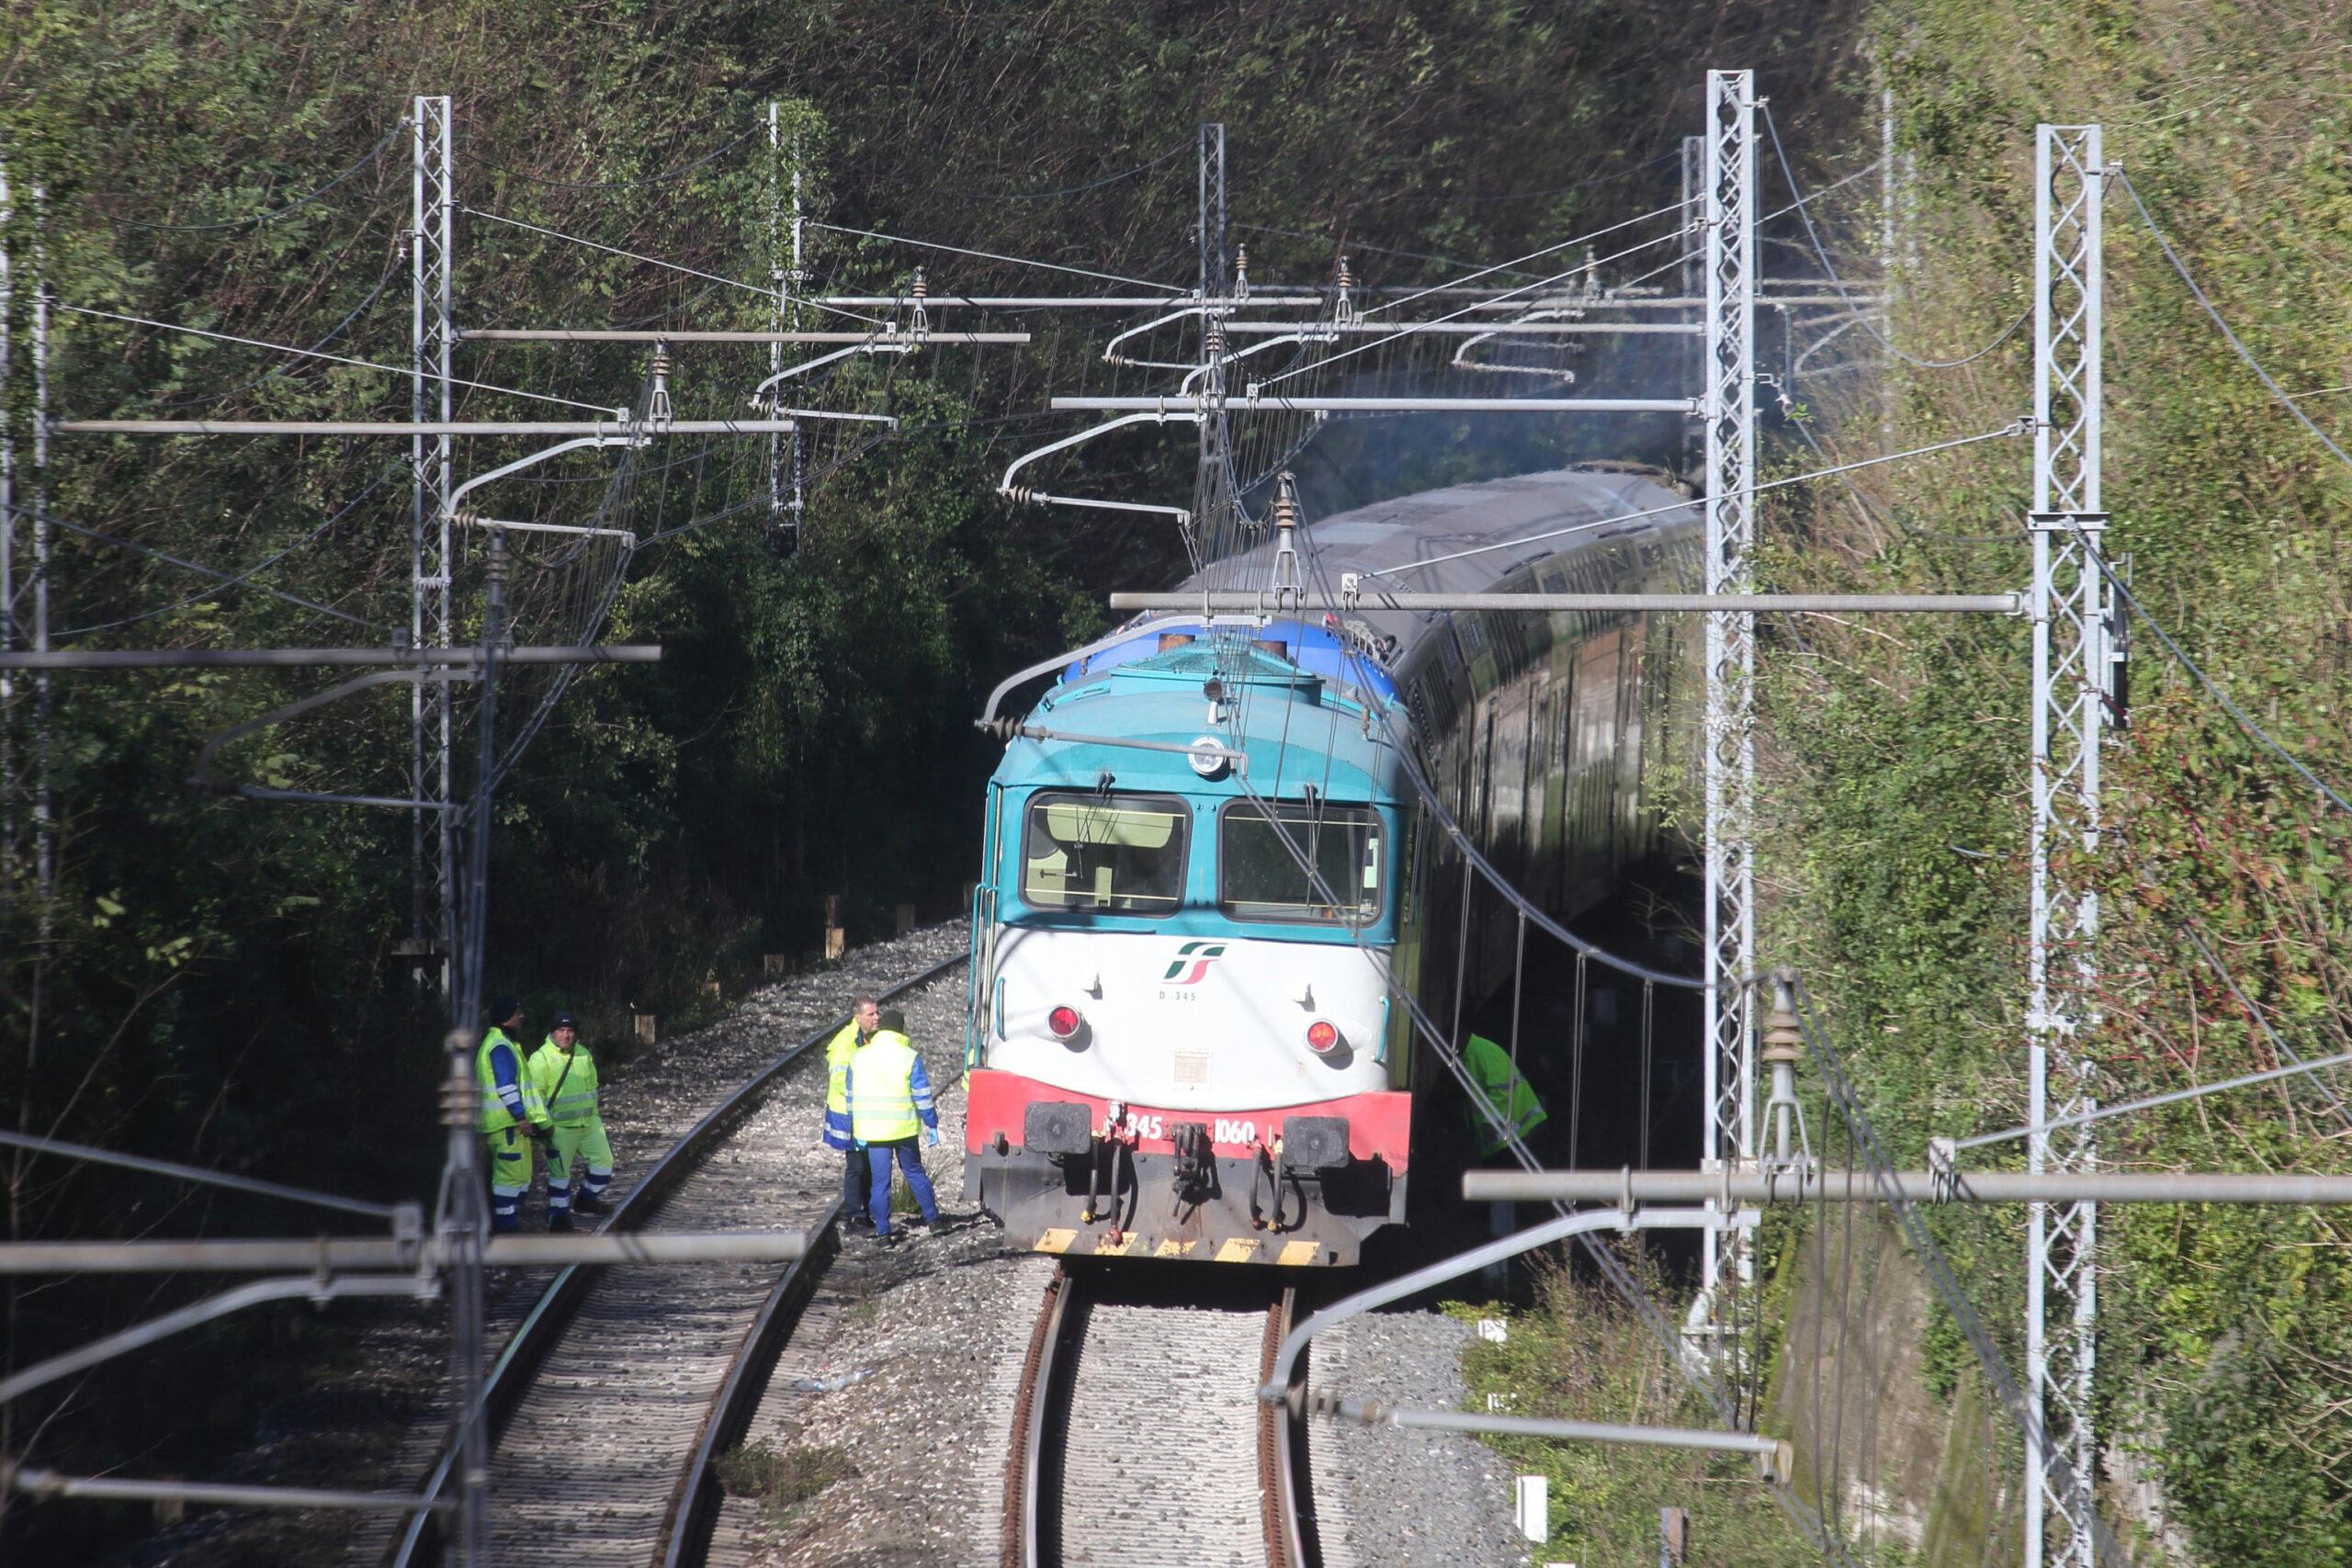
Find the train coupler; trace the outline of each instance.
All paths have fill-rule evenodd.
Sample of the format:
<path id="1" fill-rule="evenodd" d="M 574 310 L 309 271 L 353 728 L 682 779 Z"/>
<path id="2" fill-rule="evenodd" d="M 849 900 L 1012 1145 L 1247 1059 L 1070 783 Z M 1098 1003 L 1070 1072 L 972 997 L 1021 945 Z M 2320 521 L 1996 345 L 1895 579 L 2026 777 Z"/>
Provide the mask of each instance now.
<path id="1" fill-rule="evenodd" d="M 1174 1164 L 1171 1183 L 1177 1208 L 1200 1205 L 1216 1196 L 1219 1189 L 1216 1160 L 1208 1125 L 1204 1122 L 1179 1122 L 1170 1131 Z"/>

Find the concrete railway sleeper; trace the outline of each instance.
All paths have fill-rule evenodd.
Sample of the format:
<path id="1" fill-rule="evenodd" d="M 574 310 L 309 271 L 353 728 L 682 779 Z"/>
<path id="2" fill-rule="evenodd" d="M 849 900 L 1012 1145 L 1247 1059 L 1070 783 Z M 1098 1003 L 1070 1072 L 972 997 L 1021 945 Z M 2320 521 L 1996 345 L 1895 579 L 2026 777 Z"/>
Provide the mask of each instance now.
<path id="1" fill-rule="evenodd" d="M 1265 1378 L 1293 1319 L 1295 1289 L 1270 1290 L 1262 1303 L 1193 1305 L 1171 1281 L 1108 1275 L 1082 1264 L 1063 1264 L 1047 1285 L 1027 1350 L 1010 1438 L 1000 1557 L 1004 1568 L 1089 1568 L 1107 1564 L 1313 1568 L 1317 1556 L 1301 1428 L 1288 1408 L 1259 1403 L 1243 1384 L 1253 1368 Z"/>
<path id="2" fill-rule="evenodd" d="M 838 1215 L 838 1192 L 803 1201 L 804 1213 L 777 1213 L 775 1180 L 757 1163 L 768 1140 L 746 1140 L 782 1077 L 847 1020 L 839 1016 L 761 1067 L 679 1138 L 617 1205 L 602 1231 L 646 1229 L 655 1216 L 704 1228 L 786 1223 L 826 1228 L 830 1239 L 779 1274 L 742 1267 L 693 1271 L 615 1270 L 597 1278 L 578 1266 L 560 1271 L 517 1325 L 486 1378 L 483 1416 L 492 1427 L 496 1560 L 503 1563 L 606 1562 L 671 1565 L 702 1562 L 718 1501 L 715 1457 L 738 1438 L 798 1309 L 835 1254 L 830 1228 Z M 441 1562 L 440 1516 L 413 1517 L 384 1559 L 395 1568 Z M 945 980 L 967 963 L 960 953 L 876 993 L 885 1002 Z M 452 1454 L 446 1449 L 423 1491 L 435 1496 L 449 1485 Z M 837 1156 L 821 1163 L 837 1184 Z"/>

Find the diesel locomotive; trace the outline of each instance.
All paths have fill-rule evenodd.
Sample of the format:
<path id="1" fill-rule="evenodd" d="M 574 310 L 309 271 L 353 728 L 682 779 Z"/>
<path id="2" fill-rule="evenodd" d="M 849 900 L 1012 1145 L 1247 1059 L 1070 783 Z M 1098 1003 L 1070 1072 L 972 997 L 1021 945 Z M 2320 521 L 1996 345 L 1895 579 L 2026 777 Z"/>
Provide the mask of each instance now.
<path id="1" fill-rule="evenodd" d="M 1018 726 L 986 790 L 983 862 L 973 901 L 966 1193 L 1001 1218 L 1012 1244 L 1059 1254 L 1327 1267 L 1357 1263 L 1367 1236 L 1404 1221 L 1419 1120 L 1431 1117 L 1442 1073 L 1403 998 L 1479 995 L 1505 980 L 1513 957 L 1509 922 L 1480 918 L 1460 854 L 1421 794 L 1424 785 L 1497 870 L 1552 914 L 1573 919 L 1660 845 L 1659 782 L 1695 766 L 1696 622 L 1623 612 L 1404 613 L 1376 607 L 1378 586 L 1442 592 L 1690 592 L 1701 577 L 1700 512 L 1653 471 L 1598 465 L 1453 487 L 1374 504 L 1298 528 L 1295 553 L 1325 588 L 1353 573 L 1366 592 L 1346 616 L 1146 615 L 1076 659 Z M 1215 570 L 1225 586 L 1272 570 L 1272 544 Z"/>

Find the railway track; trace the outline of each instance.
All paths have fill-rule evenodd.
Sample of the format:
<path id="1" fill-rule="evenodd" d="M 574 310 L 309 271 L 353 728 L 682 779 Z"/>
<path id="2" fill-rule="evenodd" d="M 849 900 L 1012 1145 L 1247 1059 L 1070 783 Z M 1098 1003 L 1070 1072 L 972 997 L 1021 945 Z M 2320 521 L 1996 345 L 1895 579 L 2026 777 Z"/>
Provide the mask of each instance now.
<path id="1" fill-rule="evenodd" d="M 1087 1568 L 1113 1564 L 1173 1568 L 1314 1568 L 1316 1545 L 1298 1425 L 1288 1410 L 1256 1398 L 1292 1320 L 1297 1292 L 1288 1287 L 1262 1301 L 1229 1305 L 1176 1304 L 1164 1279 L 1147 1282 L 1064 1264 L 1047 1286 L 1024 1361 L 1009 1450 L 1001 1551 L 1003 1568 Z"/>
<path id="2" fill-rule="evenodd" d="M 703 1561 L 720 1495 L 714 1461 L 739 1438 L 795 1316 L 834 1255 L 838 1157 L 818 1156 L 804 1137 L 780 1137 L 768 1098 L 791 1067 L 831 1035 L 846 1017 L 834 1019 L 752 1075 L 673 1145 L 599 1227 L 608 1233 L 666 1226 L 699 1229 L 807 1226 L 825 1239 L 778 1275 L 761 1268 L 563 1269 L 533 1303 L 489 1372 L 484 1398 L 493 1448 L 493 1559 L 502 1564 L 632 1563 L 687 1568 Z M 384 1560 L 394 1568 L 423 1568 L 442 1559 L 438 1515 L 416 1517 Z M 967 962 L 958 953 L 880 992 L 885 1003 L 940 981 Z M 446 1450 L 424 1489 L 435 1495 L 450 1486 L 453 1455 Z"/>

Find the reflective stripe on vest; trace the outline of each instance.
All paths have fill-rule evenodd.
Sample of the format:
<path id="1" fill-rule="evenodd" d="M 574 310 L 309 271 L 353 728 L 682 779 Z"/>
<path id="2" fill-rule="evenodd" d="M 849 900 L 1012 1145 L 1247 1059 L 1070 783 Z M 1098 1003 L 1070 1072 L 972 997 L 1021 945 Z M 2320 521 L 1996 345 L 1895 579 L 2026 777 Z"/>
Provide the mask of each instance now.
<path id="1" fill-rule="evenodd" d="M 532 1056 L 529 1063 L 533 1089 L 547 1109 L 552 1122 L 566 1125 L 582 1125 L 597 1117 L 598 1076 L 591 1053 L 582 1044 L 567 1055 L 549 1039 Z"/>
<path id="2" fill-rule="evenodd" d="M 865 1143 L 892 1142 L 915 1138 L 922 1129 L 911 1081 L 918 1058 L 905 1036 L 886 1031 L 877 1033 L 855 1052 L 850 1066 L 848 1089 L 854 1136 Z"/>
<path id="3" fill-rule="evenodd" d="M 538 1100 L 523 1049 L 499 1028 L 494 1026 L 486 1032 L 477 1053 L 477 1075 L 483 1095 L 481 1130 L 485 1134 L 496 1133 L 528 1119 Z M 525 1116 L 519 1119 L 510 1112 L 498 1089 L 492 1062 L 493 1049 L 503 1044 L 514 1055 L 517 1093 L 525 1108 Z"/>

